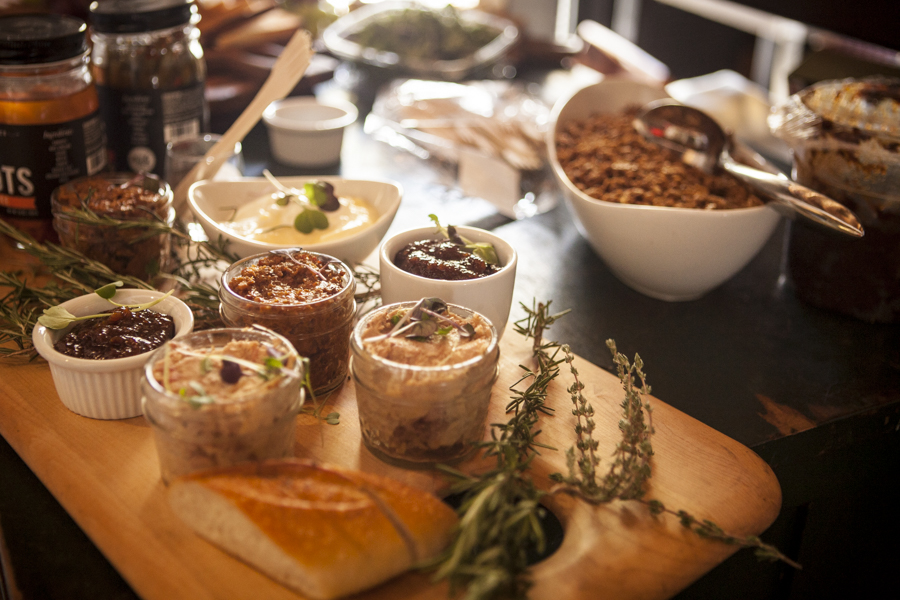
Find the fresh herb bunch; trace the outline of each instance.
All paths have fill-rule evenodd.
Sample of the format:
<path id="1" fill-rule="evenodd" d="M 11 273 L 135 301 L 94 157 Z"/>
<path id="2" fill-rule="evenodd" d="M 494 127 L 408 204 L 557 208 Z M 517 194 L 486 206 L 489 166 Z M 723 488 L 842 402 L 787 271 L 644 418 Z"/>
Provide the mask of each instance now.
<path id="1" fill-rule="evenodd" d="M 477 600 L 502 597 L 525 598 L 532 584 L 527 574 L 529 549 L 543 550 L 545 542 L 540 520 L 543 509 L 539 503 L 546 493 L 535 486 L 528 472 L 531 463 L 541 449 L 553 449 L 535 440 L 540 432 L 535 430 L 540 414 L 551 414 L 553 410 L 545 406 L 549 384 L 559 375 L 558 347 L 543 342 L 540 336 L 545 329 L 564 313 L 549 315 L 550 302 L 526 310 L 528 316 L 514 324 L 516 331 L 534 339 L 533 352 L 537 365 L 536 372 L 522 365 L 522 377 L 510 388 L 513 395 L 506 408 L 512 415 L 507 423 L 492 425 L 491 440 L 478 444 L 484 451 L 484 456 L 495 460 L 495 467 L 483 475 L 471 476 L 447 467 L 440 468 L 459 479 L 450 492 L 465 494 L 459 510 L 461 517 L 457 536 L 438 564 L 435 578 L 448 580 L 453 591 L 465 586 L 467 600 Z M 526 381 L 528 386 L 523 390 L 517 388 Z"/>

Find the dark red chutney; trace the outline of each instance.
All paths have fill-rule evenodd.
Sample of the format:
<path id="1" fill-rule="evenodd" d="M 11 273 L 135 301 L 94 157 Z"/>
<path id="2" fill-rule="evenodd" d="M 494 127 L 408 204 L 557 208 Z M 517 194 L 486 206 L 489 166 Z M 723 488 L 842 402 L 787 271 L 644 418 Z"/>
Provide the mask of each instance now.
<path id="1" fill-rule="evenodd" d="M 172 317 L 150 310 L 133 311 L 127 308 L 120 307 L 108 312 L 109 317 L 89 319 L 84 321 L 77 322 L 74 328 L 53 346 L 57 351 L 72 357 L 90 359 L 116 359 L 146 353 L 160 346 L 175 335 L 175 325 Z"/>
<path id="2" fill-rule="evenodd" d="M 468 252 L 461 246 L 449 240 L 421 240 L 407 245 L 396 254 L 393 260 L 394 264 L 400 269 L 413 274 L 432 279 L 449 280 L 462 280 L 473 279 L 488 276 L 498 271 L 499 267 L 489 264 L 475 254 Z"/>

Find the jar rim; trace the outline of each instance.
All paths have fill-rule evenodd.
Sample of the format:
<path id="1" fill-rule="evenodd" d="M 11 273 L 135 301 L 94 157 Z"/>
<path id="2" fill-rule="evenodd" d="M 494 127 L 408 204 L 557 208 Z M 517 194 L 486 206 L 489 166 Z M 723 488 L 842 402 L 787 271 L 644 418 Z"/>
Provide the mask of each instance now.
<path id="1" fill-rule="evenodd" d="M 220 298 L 223 302 L 226 297 L 236 302 L 251 306 L 262 306 L 273 309 L 294 309 L 300 307 L 320 308 L 322 304 L 331 301 L 347 293 L 356 282 L 352 271 L 344 262 L 326 254 L 302 249 L 298 247 L 265 252 L 246 257 L 230 265 L 222 275 L 221 280 L 220 290 L 228 294 L 226 296 L 220 293 Z M 230 280 L 244 268 L 253 262 L 275 253 L 294 252 L 295 251 L 327 259 L 333 264 L 339 264 L 344 272 L 345 281 L 341 290 L 332 295 L 308 302 L 298 303 L 267 303 L 247 298 L 236 293 L 229 285 Z"/>
<path id="2" fill-rule="evenodd" d="M 0 17 L 0 65 L 7 66 L 40 64 L 61 62 L 88 53 L 88 47 L 86 38 L 87 24 L 81 19 L 68 15 L 33 13 L 7 15 Z"/>
<path id="3" fill-rule="evenodd" d="M 499 344 L 499 339 L 496 328 L 488 319 L 476 311 L 456 304 L 448 303 L 448 308 L 454 309 L 454 313 L 461 314 L 457 311 L 478 315 L 484 322 L 490 326 L 491 339 L 484 353 L 461 362 L 436 366 L 416 365 L 395 361 L 364 351 L 363 340 L 360 335 L 368 322 L 387 311 L 402 307 L 412 308 L 418 303 L 414 301 L 407 301 L 382 306 L 363 316 L 354 328 L 351 337 L 351 345 L 355 354 L 363 354 L 366 358 L 386 367 L 404 369 L 411 372 L 426 373 L 448 373 L 469 369 L 489 359 L 495 352 Z"/>
<path id="4" fill-rule="evenodd" d="M 270 387 L 269 391 L 286 387 L 304 379 L 306 374 L 303 362 L 291 343 L 281 335 L 261 326 L 256 326 L 249 328 L 222 328 L 196 331 L 174 340 L 181 344 L 189 343 L 204 338 L 209 340 L 209 347 L 220 347 L 211 339 L 216 336 L 232 340 L 246 337 L 255 338 L 261 342 L 269 342 L 276 343 L 287 352 L 287 356 L 293 358 L 297 372 L 293 374 L 283 374 L 279 381 Z M 154 365 L 168 352 L 169 342 L 150 353 L 144 366 L 144 382 L 171 405 L 184 405 L 185 401 L 181 396 L 166 389 L 153 373 Z M 219 402 L 200 406 L 200 410 L 207 406 L 218 408 L 230 406 L 239 406 L 256 397 L 255 393 L 249 392 L 239 396 L 232 402 Z M 291 375 L 297 374 L 296 378 Z"/>
<path id="5" fill-rule="evenodd" d="M 106 0 L 102 2 L 93 1 L 89 7 L 93 30 L 99 33 L 111 33 L 116 34 L 141 33 L 166 29 L 194 22 L 199 14 L 194 0 Z"/>

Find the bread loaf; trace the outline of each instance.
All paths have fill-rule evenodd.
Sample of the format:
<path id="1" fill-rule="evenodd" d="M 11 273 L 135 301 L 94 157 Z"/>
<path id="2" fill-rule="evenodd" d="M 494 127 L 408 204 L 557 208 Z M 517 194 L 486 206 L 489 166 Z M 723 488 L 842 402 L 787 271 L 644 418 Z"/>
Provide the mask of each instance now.
<path id="1" fill-rule="evenodd" d="M 380 583 L 437 554 L 449 544 L 457 519 L 453 510 L 432 495 L 383 477 L 299 460 L 281 460 L 199 472 L 174 479 L 169 488 L 169 502 L 176 514 L 206 539 L 288 587 L 310 598 L 330 599 L 364 590 Z"/>

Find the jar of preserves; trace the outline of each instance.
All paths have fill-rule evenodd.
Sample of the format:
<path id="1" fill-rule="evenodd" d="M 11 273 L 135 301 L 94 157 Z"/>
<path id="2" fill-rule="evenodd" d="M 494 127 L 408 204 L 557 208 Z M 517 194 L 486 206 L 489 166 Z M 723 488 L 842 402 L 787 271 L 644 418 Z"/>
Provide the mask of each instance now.
<path id="1" fill-rule="evenodd" d="M 299 249 L 284 249 L 248 257 L 233 264 L 223 274 L 219 291 L 221 317 L 228 327 L 264 326 L 285 337 L 301 355 L 310 360 L 310 379 L 314 393 L 323 394 L 334 390 L 346 380 L 348 368 L 350 336 L 356 309 L 355 299 L 356 283 L 351 268 L 333 257 Z"/>
<path id="2" fill-rule="evenodd" d="M 129 173 L 104 173 L 77 179 L 58 187 L 51 195 L 53 225 L 62 246 L 76 250 L 85 256 L 104 264 L 116 273 L 151 281 L 161 273 L 170 273 L 175 264 L 171 231 L 157 230 L 156 225 L 163 223 L 173 228 L 176 216 L 173 206 L 173 191 L 167 183 L 152 175 Z"/>
<path id="3" fill-rule="evenodd" d="M 90 4 L 93 48 L 91 62 L 99 96 L 101 113 L 110 133 L 110 162 L 116 170 L 163 174 L 167 143 L 195 136 L 208 129 L 208 109 L 204 96 L 206 66 L 196 24 L 200 20 L 193 0 L 100 0 Z"/>
<path id="4" fill-rule="evenodd" d="M 17 14 L 0 17 L 0 216 L 40 240 L 52 238 L 50 199 L 52 191 L 58 186 L 78 177 L 95 174 L 107 166 L 106 135 L 99 111 L 98 96 L 90 74 L 85 22 L 73 17 L 50 14 Z"/>

